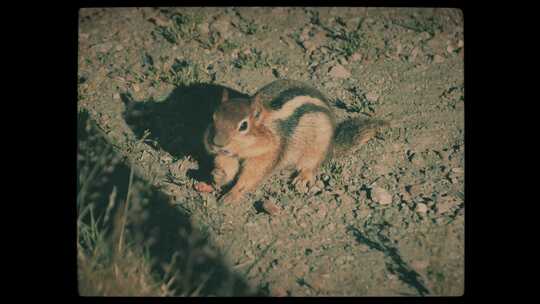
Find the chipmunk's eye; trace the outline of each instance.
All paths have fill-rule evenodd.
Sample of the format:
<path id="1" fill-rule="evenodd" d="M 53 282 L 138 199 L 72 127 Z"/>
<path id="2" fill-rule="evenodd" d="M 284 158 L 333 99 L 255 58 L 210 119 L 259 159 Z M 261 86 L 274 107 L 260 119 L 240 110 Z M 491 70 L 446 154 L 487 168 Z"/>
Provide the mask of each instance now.
<path id="1" fill-rule="evenodd" d="M 244 120 L 240 125 L 239 130 L 241 132 L 246 131 L 248 127 L 248 125 L 247 121 Z"/>

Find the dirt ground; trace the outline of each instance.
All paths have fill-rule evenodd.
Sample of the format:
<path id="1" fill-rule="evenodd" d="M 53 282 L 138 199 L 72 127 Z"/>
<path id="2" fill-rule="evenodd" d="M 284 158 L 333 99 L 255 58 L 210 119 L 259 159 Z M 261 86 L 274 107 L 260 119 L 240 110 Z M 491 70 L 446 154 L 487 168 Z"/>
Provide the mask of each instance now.
<path id="1" fill-rule="evenodd" d="M 128 163 L 137 164 L 137 175 L 153 185 L 162 184 L 167 177 L 174 190 L 165 191 L 172 199 L 172 205 L 193 217 L 193 223 L 220 251 L 228 268 L 245 279 L 251 287 L 275 296 L 458 296 L 464 293 L 464 71 L 463 19 L 461 11 L 453 9 L 405 8 L 94 8 L 81 10 L 79 18 L 78 107 L 86 111 Z M 332 160 L 321 169 L 316 188 L 308 194 L 299 194 L 290 186 L 286 173 L 275 175 L 237 207 L 223 206 L 216 201 L 215 193 L 199 193 L 193 190 L 194 183 L 207 179 L 208 162 L 199 142 L 206 123 L 204 119 L 224 87 L 249 95 L 279 77 L 304 81 L 320 89 L 332 102 L 338 120 L 360 116 L 381 118 L 391 122 L 391 126 L 346 158 Z M 279 212 L 267 212 L 261 205 L 273 203 Z"/>

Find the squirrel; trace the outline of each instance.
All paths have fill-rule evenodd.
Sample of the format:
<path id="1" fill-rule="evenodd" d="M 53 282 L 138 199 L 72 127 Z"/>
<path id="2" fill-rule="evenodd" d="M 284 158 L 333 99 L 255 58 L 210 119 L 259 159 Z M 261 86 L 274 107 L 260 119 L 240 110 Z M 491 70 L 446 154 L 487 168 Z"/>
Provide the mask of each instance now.
<path id="1" fill-rule="evenodd" d="M 218 189 L 230 184 L 236 179 L 234 186 L 219 199 L 224 203 L 240 202 L 246 193 L 254 189 L 273 173 L 280 169 L 295 168 L 296 174 L 291 183 L 299 192 L 307 192 L 315 182 L 317 172 L 322 163 L 334 156 L 343 155 L 354 147 L 364 143 L 374 136 L 380 127 L 389 126 L 388 122 L 377 119 L 348 119 L 338 124 L 327 99 L 320 91 L 309 85 L 299 81 L 282 79 L 266 85 L 250 98 L 230 98 L 227 89 L 223 90 L 221 101 L 212 116 L 212 121 L 204 132 L 204 146 L 214 158 L 214 168 L 211 173 L 213 186 Z"/>

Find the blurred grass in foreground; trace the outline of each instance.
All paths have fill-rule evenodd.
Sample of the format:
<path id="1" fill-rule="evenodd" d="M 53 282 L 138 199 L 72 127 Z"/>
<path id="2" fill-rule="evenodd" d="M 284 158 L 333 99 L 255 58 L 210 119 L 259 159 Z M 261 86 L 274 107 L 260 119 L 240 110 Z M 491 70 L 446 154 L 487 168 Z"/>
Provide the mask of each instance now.
<path id="1" fill-rule="evenodd" d="M 242 296 L 255 294 L 240 277 L 230 272 L 224 264 L 221 255 L 207 242 L 207 236 L 191 229 L 189 219 L 168 203 L 166 198 L 143 181 L 135 177 L 128 167 L 122 163 L 122 159 L 101 136 L 85 111 L 78 114 L 77 189 L 77 222 L 78 282 L 80 296 Z"/>

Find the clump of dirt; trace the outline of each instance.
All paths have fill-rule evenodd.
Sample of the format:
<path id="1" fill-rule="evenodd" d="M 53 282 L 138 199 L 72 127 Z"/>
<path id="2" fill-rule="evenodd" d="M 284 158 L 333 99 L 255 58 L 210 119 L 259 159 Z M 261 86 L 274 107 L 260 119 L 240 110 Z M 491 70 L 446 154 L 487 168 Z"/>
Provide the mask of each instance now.
<path id="1" fill-rule="evenodd" d="M 167 182 L 176 207 L 188 212 L 227 258 L 230 268 L 256 287 L 276 296 L 329 296 L 462 295 L 464 290 L 464 105 L 463 19 L 461 11 L 452 9 L 396 8 L 281 8 L 147 8 L 81 9 L 79 28 L 79 107 L 88 111 L 111 143 L 132 163 L 137 165 L 139 175 L 154 184 Z M 251 95 L 263 86 L 280 77 L 309 82 L 330 97 L 339 121 L 350 117 L 374 117 L 391 121 L 390 127 L 346 157 L 332 160 L 322 168 L 313 191 L 300 195 L 290 186 L 287 172 L 275 175 L 238 206 L 224 206 L 217 203 L 214 191 L 196 192 L 194 185 L 206 181 L 210 163 L 199 141 L 223 86 L 240 95 Z"/>

